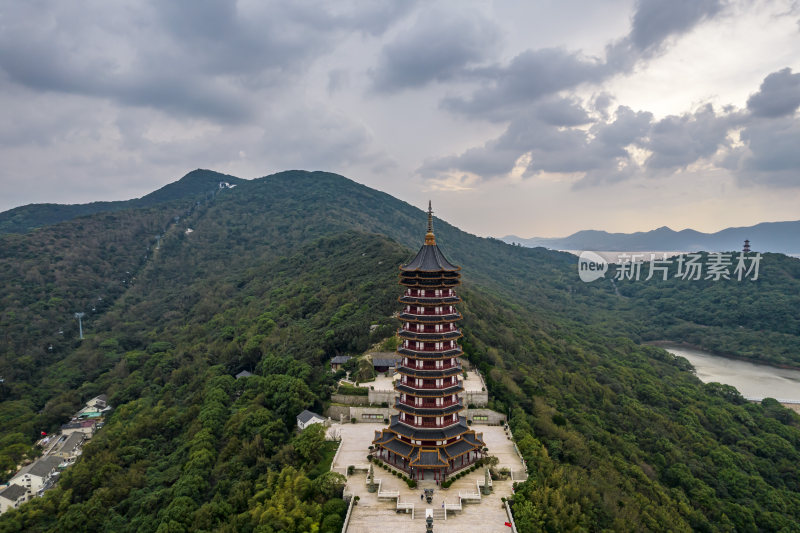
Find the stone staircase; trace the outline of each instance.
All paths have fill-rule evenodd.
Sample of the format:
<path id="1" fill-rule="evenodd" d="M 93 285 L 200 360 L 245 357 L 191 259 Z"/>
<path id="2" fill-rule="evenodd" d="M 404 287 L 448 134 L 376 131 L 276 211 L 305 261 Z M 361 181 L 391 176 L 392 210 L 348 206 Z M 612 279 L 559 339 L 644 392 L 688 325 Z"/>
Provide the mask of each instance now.
<path id="1" fill-rule="evenodd" d="M 432 507 L 434 521 L 441 521 L 446 520 L 446 514 L 445 509 L 438 507 L 440 508 Z M 420 508 L 414 515 L 414 519 L 424 521 L 426 517 L 425 510 L 428 508 Z"/>

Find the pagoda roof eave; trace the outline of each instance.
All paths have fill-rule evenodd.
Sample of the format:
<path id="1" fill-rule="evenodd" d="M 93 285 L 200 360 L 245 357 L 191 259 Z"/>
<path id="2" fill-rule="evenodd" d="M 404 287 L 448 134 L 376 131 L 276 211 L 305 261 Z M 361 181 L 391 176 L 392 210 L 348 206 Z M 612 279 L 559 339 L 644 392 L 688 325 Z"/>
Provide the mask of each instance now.
<path id="1" fill-rule="evenodd" d="M 401 271 L 412 272 L 457 272 L 461 270 L 461 266 L 456 266 L 449 262 L 436 244 L 424 244 L 420 249 L 415 257 L 408 263 L 399 267 Z"/>

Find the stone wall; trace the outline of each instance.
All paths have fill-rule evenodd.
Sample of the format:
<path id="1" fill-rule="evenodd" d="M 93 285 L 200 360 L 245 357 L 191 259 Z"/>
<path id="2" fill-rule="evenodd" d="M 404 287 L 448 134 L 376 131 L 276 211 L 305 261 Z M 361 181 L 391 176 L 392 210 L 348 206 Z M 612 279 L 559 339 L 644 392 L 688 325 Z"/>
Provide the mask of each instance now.
<path id="1" fill-rule="evenodd" d="M 472 421 L 472 425 L 500 425 L 506 422 L 507 417 L 505 415 L 489 409 L 467 409 L 464 413 L 467 419 Z M 487 420 L 476 420 L 476 416 L 481 417 L 487 417 Z"/>
<path id="2" fill-rule="evenodd" d="M 393 390 L 374 390 L 370 389 L 367 398 L 369 405 L 379 405 L 385 402 L 390 405 L 393 405 L 397 392 Z M 467 391 L 460 393 L 465 407 L 472 405 L 478 407 L 482 407 L 488 405 L 488 391 Z M 350 405 L 359 405 L 352 402 Z"/>
<path id="3" fill-rule="evenodd" d="M 488 392 L 484 390 L 485 391 L 465 391 L 462 396 L 463 402 L 465 406 L 473 405 L 477 407 L 482 407 L 488 405 Z"/>
<path id="4" fill-rule="evenodd" d="M 331 394 L 331 400 L 333 403 L 337 403 L 349 405 L 367 405 L 373 403 L 368 396 L 351 395 L 335 394 Z"/>
<path id="5" fill-rule="evenodd" d="M 379 405 L 385 402 L 389 405 L 393 405 L 395 397 L 397 394 L 397 392 L 393 390 L 376 390 L 370 389 L 368 396 L 368 403 L 374 405 L 376 404 Z"/>
<path id="6" fill-rule="evenodd" d="M 324 413 L 335 422 L 347 423 L 354 417 L 357 423 L 365 422 L 380 423 L 385 419 L 389 419 L 393 415 L 397 415 L 397 410 L 393 408 L 386 408 L 378 406 L 355 406 L 333 405 Z M 467 409 L 461 414 L 473 423 L 471 425 L 503 425 L 506 421 L 506 416 L 502 414 L 489 409 Z M 376 417 L 365 418 L 364 414 L 369 415 L 379 415 Z M 476 417 L 487 417 L 487 420 L 476 419 Z"/>
<path id="7" fill-rule="evenodd" d="M 357 423 L 363 422 L 378 423 L 383 423 L 384 419 L 388 420 L 391 415 L 397 414 L 396 410 L 388 408 L 376 407 L 350 407 L 350 418 L 355 418 Z M 378 415 L 378 418 L 365 418 L 364 415 Z"/>
<path id="8" fill-rule="evenodd" d="M 323 414 L 328 417 L 334 422 L 349 421 L 350 417 L 350 411 L 351 407 L 344 405 L 331 405 Z"/>

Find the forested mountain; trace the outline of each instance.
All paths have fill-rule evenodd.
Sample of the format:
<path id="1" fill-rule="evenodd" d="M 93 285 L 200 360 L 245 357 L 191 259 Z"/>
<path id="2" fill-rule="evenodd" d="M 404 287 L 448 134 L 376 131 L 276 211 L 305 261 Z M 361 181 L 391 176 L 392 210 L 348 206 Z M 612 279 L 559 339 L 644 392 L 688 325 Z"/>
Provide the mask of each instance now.
<path id="1" fill-rule="evenodd" d="M 637 251 L 731 251 L 740 250 L 745 239 L 751 240 L 754 251 L 782 253 L 795 255 L 800 253 L 800 221 L 788 221 L 784 222 L 767 222 L 745 227 L 736 227 L 728 228 L 712 233 L 705 233 L 690 229 L 677 231 L 664 227 L 645 232 L 625 233 L 611 233 L 595 230 L 584 230 L 562 238 L 522 238 L 511 234 L 501 239 L 505 242 L 522 244 L 531 247 L 539 246 L 562 250 Z"/>
<path id="2" fill-rule="evenodd" d="M 116 408 L 105 428 L 86 446 L 82 457 L 44 497 L 0 517 L 0 531 L 340 531 L 344 503 L 336 497 L 337 477 L 315 466 L 321 449 L 315 433 L 293 434 L 294 416 L 304 408 L 323 409 L 334 385 L 326 363 L 333 355 L 360 352 L 395 330 L 398 264 L 408 259 L 420 244 L 426 219 L 421 211 L 389 196 L 329 173 L 292 171 L 245 182 L 212 196 L 78 218 L 22 235 L 0 235 L 0 299 L 2 306 L 0 457 L 4 471 L 14 466 L 41 430 L 52 430 L 86 399 L 104 391 Z M 800 520 L 800 419 L 772 400 L 748 404 L 731 387 L 700 384 L 685 360 L 635 342 L 708 330 L 707 345 L 742 355 L 759 338 L 779 358 L 795 363 L 800 332 L 794 322 L 759 317 L 763 306 L 776 306 L 797 317 L 800 261 L 771 255 L 764 258 L 761 280 L 736 288 L 749 306 L 731 309 L 720 322 L 711 311 L 726 294 L 721 286 L 630 285 L 579 281 L 574 256 L 475 237 L 436 219 L 437 240 L 452 261 L 463 267 L 464 352 L 486 375 L 494 409 L 512 414 L 511 425 L 532 473 L 517 493 L 513 507 L 519 531 L 791 531 Z M 87 311 L 86 340 L 78 341 L 73 312 Z M 689 289 L 699 311 L 691 315 L 676 302 L 688 297 Z M 231 376 L 243 368 L 256 376 L 236 381 Z"/>
<path id="3" fill-rule="evenodd" d="M 0 234 L 11 233 L 25 233 L 34 229 L 83 216 L 104 212 L 113 212 L 128 209 L 150 207 L 171 202 L 185 200 L 198 200 L 215 193 L 221 181 L 233 185 L 241 183 L 242 179 L 213 171 L 199 169 L 189 173 L 179 180 L 140 198 L 123 201 L 104 201 L 81 204 L 66 205 L 58 204 L 32 204 L 16 208 L 0 213 Z"/>

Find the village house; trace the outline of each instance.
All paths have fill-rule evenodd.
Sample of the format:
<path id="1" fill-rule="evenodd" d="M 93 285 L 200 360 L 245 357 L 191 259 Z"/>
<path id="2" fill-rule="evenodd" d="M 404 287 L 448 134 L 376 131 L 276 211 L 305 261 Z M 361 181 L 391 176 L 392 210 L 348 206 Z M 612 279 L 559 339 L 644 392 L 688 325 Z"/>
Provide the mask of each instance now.
<path id="1" fill-rule="evenodd" d="M 97 428 L 96 422 L 92 420 L 84 420 L 80 421 L 72 421 L 61 426 L 61 433 L 67 436 L 77 432 L 83 433 L 87 439 L 92 437 Z"/>
<path id="2" fill-rule="evenodd" d="M 107 395 L 102 394 L 90 400 L 86 403 L 87 407 L 94 409 L 99 411 L 105 409 L 108 405 L 108 400 Z"/>
<path id="3" fill-rule="evenodd" d="M 382 355 L 378 356 L 372 356 L 372 364 L 376 373 L 383 373 L 391 371 L 393 372 L 395 369 L 399 360 L 401 360 L 401 357 L 392 355 Z"/>
<path id="4" fill-rule="evenodd" d="M 324 423 L 326 422 L 326 418 L 322 417 L 322 416 L 307 410 L 305 410 L 297 416 L 297 424 L 300 429 L 303 430 L 311 424 Z"/>
<path id="5" fill-rule="evenodd" d="M 24 487 L 16 484 L 11 484 L 0 491 L 0 515 L 10 509 L 17 508 L 26 501 L 27 491 Z"/>
<path id="6" fill-rule="evenodd" d="M 336 356 L 332 358 L 330 362 L 331 364 L 331 368 L 332 372 L 336 372 L 346 363 L 353 357 L 349 356 L 343 356 L 339 355 L 341 356 Z"/>
<path id="7" fill-rule="evenodd" d="M 25 466 L 11 478 L 10 483 L 19 485 L 26 489 L 27 493 L 27 499 L 39 496 L 40 492 L 56 472 L 61 459 L 57 457 L 52 457 L 48 456 L 37 460 L 29 465 Z"/>
<path id="8" fill-rule="evenodd" d="M 56 445 L 55 449 L 51 453 L 51 455 L 64 459 L 70 459 L 80 455 L 82 445 L 85 439 L 85 435 L 81 432 L 75 432 L 66 437 L 63 441 Z"/>

